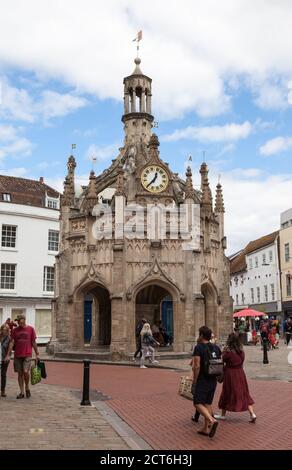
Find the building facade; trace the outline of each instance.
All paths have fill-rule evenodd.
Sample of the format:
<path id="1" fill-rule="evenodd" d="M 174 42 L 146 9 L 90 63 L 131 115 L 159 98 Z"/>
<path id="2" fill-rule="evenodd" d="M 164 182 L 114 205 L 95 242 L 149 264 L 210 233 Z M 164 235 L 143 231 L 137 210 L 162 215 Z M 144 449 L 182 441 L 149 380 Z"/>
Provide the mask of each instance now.
<path id="1" fill-rule="evenodd" d="M 134 73 L 124 79 L 124 114 L 122 118 L 125 133 L 124 144 L 112 165 L 97 176 L 91 171 L 88 185 L 79 197 L 76 196 L 74 180 L 76 161 L 72 155 L 68 161 L 68 170 L 61 199 L 61 224 L 60 253 L 57 258 L 52 340 L 48 348 L 48 352 L 81 350 L 86 346 L 96 350 L 106 348 L 113 359 L 118 359 L 129 355 L 135 348 L 135 327 L 138 320 L 144 317 L 152 324 L 157 321 L 162 321 L 172 339 L 173 351 L 190 351 L 201 325 L 208 324 L 218 336 L 225 336 L 232 330 L 231 302 L 229 291 L 229 260 L 225 257 L 226 240 L 224 233 L 224 208 L 221 184 L 217 184 L 215 206 L 209 184 L 207 164 L 203 163 L 200 170 L 201 190 L 197 191 L 193 188 L 191 168 L 186 169 L 186 177 L 183 181 L 160 156 L 158 137 L 152 133 L 153 122 L 152 107 L 152 80 L 141 72 L 140 59 L 136 57 Z M 112 189 L 114 194 L 101 209 L 97 204 L 100 200 L 100 195 L 106 189 Z M 197 233 L 186 243 L 193 215 L 196 220 Z M 178 228 L 177 232 L 171 229 L 174 225 Z M 162 226 L 165 230 L 162 237 Z"/>
<path id="2" fill-rule="evenodd" d="M 1 233 L 0 260 L 1 269 L 0 274 L 0 321 L 1 325 L 8 317 L 15 319 L 19 313 L 25 313 L 28 323 L 35 327 L 39 343 L 47 343 L 51 337 L 51 303 L 54 293 L 54 272 L 55 256 L 58 252 L 59 246 L 59 193 L 45 184 L 42 179 L 37 181 L 0 175 L 0 229 Z"/>
<path id="3" fill-rule="evenodd" d="M 280 250 L 281 272 L 282 302 L 283 304 L 283 314 L 285 318 L 292 316 L 292 208 L 281 214 L 280 219 L 281 224 L 280 233 Z"/>
<path id="4" fill-rule="evenodd" d="M 282 312 L 281 295 L 280 270 L 279 249 L 279 231 L 275 232 L 250 242 L 242 251 L 231 259 L 231 293 L 233 300 L 234 311 L 239 310 L 246 307 L 250 307 L 256 310 L 267 313 L 267 315 L 280 317 Z"/>

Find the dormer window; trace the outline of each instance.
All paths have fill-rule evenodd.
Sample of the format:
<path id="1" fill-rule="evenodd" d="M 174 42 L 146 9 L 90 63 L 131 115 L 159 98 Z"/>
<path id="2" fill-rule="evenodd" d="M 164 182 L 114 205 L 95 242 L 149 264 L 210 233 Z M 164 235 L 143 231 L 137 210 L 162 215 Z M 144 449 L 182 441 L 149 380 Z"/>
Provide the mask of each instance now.
<path id="1" fill-rule="evenodd" d="M 59 199 L 55 198 L 47 197 L 46 200 L 46 207 L 53 209 L 59 209 Z"/>
<path id="2" fill-rule="evenodd" d="M 2 196 L 2 200 L 6 202 L 11 202 L 11 194 L 9 193 L 3 193 Z"/>

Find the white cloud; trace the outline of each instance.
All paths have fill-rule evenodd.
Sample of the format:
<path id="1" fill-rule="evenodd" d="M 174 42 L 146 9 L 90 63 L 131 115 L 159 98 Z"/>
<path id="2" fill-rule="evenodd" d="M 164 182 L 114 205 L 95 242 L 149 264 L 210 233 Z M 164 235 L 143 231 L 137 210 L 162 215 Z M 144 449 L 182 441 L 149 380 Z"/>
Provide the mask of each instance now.
<path id="1" fill-rule="evenodd" d="M 99 147 L 94 144 L 91 144 L 87 150 L 85 156 L 85 158 L 91 160 L 93 156 L 97 158 L 97 162 L 101 160 L 106 160 L 117 157 L 119 152 L 118 149 L 120 145 L 118 144 L 113 144 L 102 146 Z"/>
<path id="2" fill-rule="evenodd" d="M 16 138 L 17 132 L 16 128 L 10 125 L 0 125 L 0 142 L 5 142 L 5 141 L 9 142 L 15 140 Z"/>
<path id="3" fill-rule="evenodd" d="M 283 106 L 282 93 L 292 76 L 292 62 L 286 59 L 292 56 L 291 26 L 292 12 L 292 2 L 285 0 L 256 1 L 204 0 L 179 2 L 172 0 L 167 1 L 167 15 L 164 1 L 151 0 L 147 2 L 86 0 L 86 9 L 82 0 L 70 0 L 70 9 L 65 1 L 45 0 L 41 2 L 34 0 L 11 0 L 2 5 L 0 21 L 0 59 L 3 64 L 16 66 L 35 72 L 40 79 L 59 79 L 79 90 L 93 93 L 100 98 L 122 99 L 122 77 L 130 73 L 133 66 L 131 59 L 136 52 L 132 40 L 138 26 L 142 28 L 144 38 L 141 46 L 142 70 L 153 78 L 153 94 L 155 109 L 160 118 L 177 117 L 194 108 L 201 115 L 214 115 L 224 112 L 230 105 L 230 98 L 225 86 L 242 78 L 252 82 L 252 89 L 259 106 Z M 268 99 L 267 93 L 261 92 L 262 87 L 280 87 L 281 91 L 273 90 L 273 97 Z"/>
<path id="4" fill-rule="evenodd" d="M 47 90 L 42 92 L 41 99 L 36 105 L 36 109 L 46 122 L 52 118 L 64 116 L 79 109 L 87 104 L 87 100 L 83 98 L 67 93 L 65 94 L 61 94 L 54 91 Z"/>
<path id="5" fill-rule="evenodd" d="M 261 108 L 267 110 L 273 110 L 284 109 L 289 106 L 288 99 L 288 91 L 287 87 L 283 84 L 279 84 L 277 85 L 266 82 L 261 84 L 261 86 L 257 87 L 257 96 L 255 99 L 255 103 Z"/>
<path id="6" fill-rule="evenodd" d="M 7 169 L 2 169 L 0 166 L 0 174 L 3 175 L 19 177 L 25 177 L 27 174 L 28 173 L 26 168 L 22 167 L 18 167 Z"/>
<path id="7" fill-rule="evenodd" d="M 190 126 L 186 128 L 182 129 L 177 129 L 172 133 L 161 137 L 161 141 L 175 141 L 183 139 L 188 139 L 195 140 L 203 142 L 230 142 L 240 140 L 248 137 L 252 131 L 253 127 L 249 121 L 245 121 L 244 123 L 240 124 L 233 123 L 227 124 L 220 126 L 212 126 L 200 127 Z"/>
<path id="8" fill-rule="evenodd" d="M 225 216 L 225 230 L 228 240 L 228 254 L 235 252 L 244 247 L 249 241 L 279 229 L 280 225 L 280 213 L 291 207 L 291 198 L 292 174 L 272 176 L 263 174 L 262 170 L 255 168 L 248 169 L 239 169 L 228 172 L 221 172 L 224 198 L 226 211 Z M 211 167 L 210 174 L 212 189 L 217 185 L 216 175 Z"/>
<path id="9" fill-rule="evenodd" d="M 18 156 L 30 156 L 33 148 L 33 144 L 28 139 L 23 137 L 20 137 L 15 140 L 5 145 L 2 145 L 0 149 L 0 159 L 2 159 L 7 156 L 9 155 Z"/>
<path id="10" fill-rule="evenodd" d="M 30 140 L 26 138 L 21 135 L 23 129 L 8 125 L 0 125 L 0 144 L 1 142 L 0 151 L 0 160 L 9 155 L 12 155 L 13 157 L 22 156 L 27 156 L 31 154 L 33 148 L 33 144 Z"/>
<path id="11" fill-rule="evenodd" d="M 268 156 L 280 153 L 292 147 L 292 137 L 284 137 L 280 136 L 269 140 L 264 144 L 261 146 L 259 150 L 261 155 Z"/>
<path id="12" fill-rule="evenodd" d="M 10 85 L 6 77 L 2 76 L 1 83 L 0 117 L 6 120 L 14 120 L 32 123 L 39 119 L 43 120 L 46 124 L 51 118 L 61 117 L 73 112 L 87 104 L 87 100 L 83 98 L 70 93 L 63 94 L 50 90 L 37 90 L 36 96 L 32 97 L 27 90 Z"/>

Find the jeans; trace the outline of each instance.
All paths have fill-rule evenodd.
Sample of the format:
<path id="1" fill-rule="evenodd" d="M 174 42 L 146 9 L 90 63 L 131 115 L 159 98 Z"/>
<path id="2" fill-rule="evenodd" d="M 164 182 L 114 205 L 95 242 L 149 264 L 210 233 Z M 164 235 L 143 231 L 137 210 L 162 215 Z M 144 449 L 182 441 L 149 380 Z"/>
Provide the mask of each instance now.
<path id="1" fill-rule="evenodd" d="M 5 391 L 6 385 L 6 380 L 7 372 L 9 364 L 9 362 L 2 362 L 1 367 L 1 392 Z"/>
<path id="2" fill-rule="evenodd" d="M 144 361 L 146 356 L 148 355 L 150 359 L 151 363 L 152 362 L 155 360 L 155 352 L 153 347 L 151 346 L 142 345 L 142 355 L 140 361 L 140 366 L 144 366 Z"/>

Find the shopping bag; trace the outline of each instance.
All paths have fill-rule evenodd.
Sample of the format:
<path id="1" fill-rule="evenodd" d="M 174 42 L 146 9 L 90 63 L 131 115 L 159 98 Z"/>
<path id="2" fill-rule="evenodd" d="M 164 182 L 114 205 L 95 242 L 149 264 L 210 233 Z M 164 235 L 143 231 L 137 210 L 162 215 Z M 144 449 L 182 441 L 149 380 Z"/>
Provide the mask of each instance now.
<path id="1" fill-rule="evenodd" d="M 38 365 L 38 362 L 35 362 L 35 365 L 32 367 L 31 372 L 31 384 L 34 385 L 40 382 L 42 377 L 41 376 L 41 369 Z"/>
<path id="2" fill-rule="evenodd" d="M 179 389 L 178 393 L 183 397 L 192 400 L 193 398 L 192 389 L 193 381 L 192 377 L 184 376 L 183 375 L 180 379 Z"/>
<path id="3" fill-rule="evenodd" d="M 41 370 L 41 378 L 46 379 L 47 377 L 46 369 L 45 364 L 45 362 L 43 361 L 38 361 L 38 366 Z"/>

